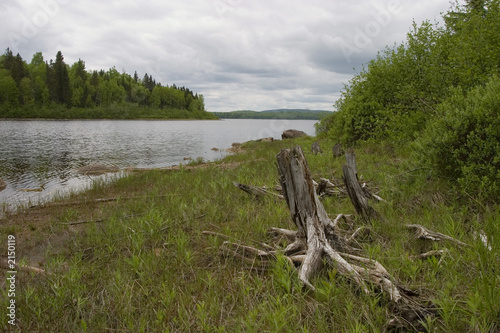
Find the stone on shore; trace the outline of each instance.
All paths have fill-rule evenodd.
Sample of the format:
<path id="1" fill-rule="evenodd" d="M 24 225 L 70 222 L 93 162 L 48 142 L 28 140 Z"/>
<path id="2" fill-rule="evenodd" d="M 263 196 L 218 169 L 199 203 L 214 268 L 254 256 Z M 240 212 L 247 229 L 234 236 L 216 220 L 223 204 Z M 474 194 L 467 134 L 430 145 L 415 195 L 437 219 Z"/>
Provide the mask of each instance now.
<path id="1" fill-rule="evenodd" d="M 304 132 L 299 130 L 291 129 L 287 129 L 289 130 L 285 130 L 282 134 L 282 139 L 292 139 L 302 137 L 308 135 Z"/>

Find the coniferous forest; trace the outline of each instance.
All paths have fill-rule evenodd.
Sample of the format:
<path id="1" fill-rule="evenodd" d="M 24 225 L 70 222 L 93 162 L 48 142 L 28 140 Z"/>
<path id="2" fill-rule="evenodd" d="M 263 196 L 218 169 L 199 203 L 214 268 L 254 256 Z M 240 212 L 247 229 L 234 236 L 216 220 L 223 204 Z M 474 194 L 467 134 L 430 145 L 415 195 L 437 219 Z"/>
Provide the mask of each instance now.
<path id="1" fill-rule="evenodd" d="M 188 88 L 182 87 L 163 85 L 146 73 L 141 80 L 136 71 L 133 75 L 119 72 L 113 67 L 106 71 L 100 70 L 87 71 L 85 62 L 80 59 L 72 65 L 66 64 L 61 50 L 57 54 L 54 60 L 45 60 L 41 52 L 35 53 L 29 64 L 18 54 L 14 55 L 8 47 L 4 54 L 0 56 L 0 118 L 42 118 L 65 119 L 122 119 L 151 118 L 170 119 L 177 118 L 206 119 L 215 118 L 212 114 L 205 111 L 203 95 L 195 93 Z"/>

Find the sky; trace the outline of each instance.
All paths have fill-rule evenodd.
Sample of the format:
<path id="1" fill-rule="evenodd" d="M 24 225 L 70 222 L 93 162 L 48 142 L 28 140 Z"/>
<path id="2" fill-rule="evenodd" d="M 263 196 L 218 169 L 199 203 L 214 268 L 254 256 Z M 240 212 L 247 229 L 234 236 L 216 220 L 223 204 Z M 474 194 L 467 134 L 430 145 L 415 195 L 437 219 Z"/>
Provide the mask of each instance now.
<path id="1" fill-rule="evenodd" d="M 405 41 L 414 20 L 418 25 L 425 20 L 442 23 L 442 14 L 450 9 L 450 0 L 382 0 L 378 1 L 358 0 L 266 0 L 187 0 L 183 1 L 163 0 L 3 0 L 0 4 L 0 48 L 9 48 L 29 63 L 35 52 L 42 52 L 46 60 L 54 59 L 57 52 L 62 51 L 66 63 L 71 65 L 79 59 L 85 60 L 87 70 L 106 70 L 114 66 L 118 71 L 132 74 L 136 71 L 141 79 L 146 72 L 164 85 L 184 86 L 204 97 L 207 111 L 262 110 L 281 108 L 302 108 L 334 111 L 333 106 L 345 84 L 362 69 L 363 64 L 376 57 L 377 52 Z"/>

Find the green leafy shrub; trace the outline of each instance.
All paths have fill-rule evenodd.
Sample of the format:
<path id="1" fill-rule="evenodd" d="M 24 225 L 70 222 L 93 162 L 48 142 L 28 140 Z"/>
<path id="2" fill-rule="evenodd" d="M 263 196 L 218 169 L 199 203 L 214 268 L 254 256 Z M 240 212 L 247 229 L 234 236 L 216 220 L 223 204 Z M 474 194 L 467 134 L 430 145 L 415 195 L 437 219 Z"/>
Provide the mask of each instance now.
<path id="1" fill-rule="evenodd" d="M 460 89 L 454 87 L 452 96 L 437 108 L 438 115 L 433 121 L 428 123 L 427 127 L 420 138 L 416 141 L 417 155 L 421 161 L 431 167 L 441 176 L 457 181 L 466 193 L 477 195 L 483 198 L 492 198 L 500 196 L 500 78 L 495 76 L 484 86 L 479 86 L 471 90 L 468 94 L 464 94 Z"/>

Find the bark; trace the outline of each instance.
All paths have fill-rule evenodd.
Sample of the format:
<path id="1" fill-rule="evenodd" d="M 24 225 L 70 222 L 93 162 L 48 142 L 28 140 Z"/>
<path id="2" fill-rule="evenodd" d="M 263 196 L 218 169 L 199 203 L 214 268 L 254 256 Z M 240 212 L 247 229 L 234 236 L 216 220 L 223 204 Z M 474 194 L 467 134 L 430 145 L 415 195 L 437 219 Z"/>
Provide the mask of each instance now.
<path id="1" fill-rule="evenodd" d="M 293 150 L 283 149 L 277 156 L 278 166 L 283 193 L 291 214 L 292 219 L 298 230 L 294 242 L 285 249 L 286 255 L 291 255 L 301 250 L 307 250 L 306 255 L 299 270 L 299 279 L 306 285 L 314 291 L 314 287 L 310 284 L 309 279 L 321 266 L 323 257 L 326 256 L 332 259 L 336 264 L 339 272 L 352 278 L 364 291 L 369 292 L 359 273 L 344 259 L 340 255 L 337 251 L 344 248 L 339 237 L 334 232 L 335 228 L 318 197 L 301 147 L 297 146 Z"/>
<path id="2" fill-rule="evenodd" d="M 355 157 L 354 153 L 350 152 L 346 152 L 346 160 L 347 164 L 343 165 L 344 183 L 351 201 L 357 213 L 363 217 L 369 223 L 371 219 L 380 217 L 377 211 L 370 206 L 368 202 L 367 190 L 362 188 L 359 183 L 357 173 L 357 169 Z"/>
<path id="3" fill-rule="evenodd" d="M 258 199 L 266 195 L 271 195 L 281 199 L 283 199 L 283 196 L 278 194 L 273 193 L 263 188 L 259 188 L 254 186 L 242 184 L 235 182 L 233 182 L 234 185 L 240 189 L 248 193 Z"/>
<path id="4" fill-rule="evenodd" d="M 318 142 L 314 142 L 312 145 L 312 151 L 314 155 L 319 154 L 317 153 L 322 153 L 322 149 L 320 147 Z"/>
<path id="5" fill-rule="evenodd" d="M 468 244 L 462 242 L 451 237 L 438 232 L 434 232 L 429 230 L 422 226 L 417 224 L 410 224 L 412 225 L 407 225 L 407 228 L 415 230 L 416 236 L 417 238 L 422 239 L 436 241 L 447 240 L 455 243 L 461 246 L 468 246 Z"/>
<path id="6" fill-rule="evenodd" d="M 338 143 L 334 145 L 332 149 L 333 157 L 336 158 L 337 158 L 343 155 L 344 153 L 341 143 Z"/>

